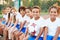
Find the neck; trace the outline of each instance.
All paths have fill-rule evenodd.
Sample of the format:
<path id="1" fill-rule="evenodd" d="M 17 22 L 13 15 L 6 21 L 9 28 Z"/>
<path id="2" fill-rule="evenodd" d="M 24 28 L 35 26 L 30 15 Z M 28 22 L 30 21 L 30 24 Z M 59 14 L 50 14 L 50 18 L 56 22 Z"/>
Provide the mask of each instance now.
<path id="1" fill-rule="evenodd" d="M 51 18 L 51 20 L 53 23 L 56 19 L 57 18 Z"/>
<path id="2" fill-rule="evenodd" d="M 25 15 L 22 15 L 23 18 Z"/>
<path id="3" fill-rule="evenodd" d="M 30 17 L 31 20 L 33 17 Z"/>
<path id="4" fill-rule="evenodd" d="M 35 20 L 37 20 L 41 17 L 37 16 L 39 17 L 35 17 Z"/>

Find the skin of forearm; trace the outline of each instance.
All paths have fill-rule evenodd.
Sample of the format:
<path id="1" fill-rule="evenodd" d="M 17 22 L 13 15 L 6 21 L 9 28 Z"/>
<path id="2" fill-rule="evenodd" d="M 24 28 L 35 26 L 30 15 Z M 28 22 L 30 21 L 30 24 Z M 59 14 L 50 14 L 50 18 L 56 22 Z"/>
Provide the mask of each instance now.
<path id="1" fill-rule="evenodd" d="M 40 31 L 37 37 L 35 38 L 39 38 L 42 34 L 43 32 L 43 28 L 40 28 Z"/>
<path id="2" fill-rule="evenodd" d="M 14 26 L 15 28 L 18 22 L 17 20 L 14 24 Z"/>
<path id="3" fill-rule="evenodd" d="M 30 33 L 28 33 L 28 28 L 26 28 L 26 32 L 25 36 L 26 36 Z"/>
<path id="4" fill-rule="evenodd" d="M 46 40 L 47 35 L 48 31 L 48 28 L 46 26 L 44 29 L 44 39 L 42 40 Z"/>
<path id="5" fill-rule="evenodd" d="M 57 40 L 58 37 L 60 33 L 60 27 L 58 27 L 55 35 L 53 39 L 53 40 Z"/>
<path id="6" fill-rule="evenodd" d="M 21 30 L 24 26 L 26 22 L 26 21 L 22 22 L 21 21 L 20 28 L 20 32 Z"/>

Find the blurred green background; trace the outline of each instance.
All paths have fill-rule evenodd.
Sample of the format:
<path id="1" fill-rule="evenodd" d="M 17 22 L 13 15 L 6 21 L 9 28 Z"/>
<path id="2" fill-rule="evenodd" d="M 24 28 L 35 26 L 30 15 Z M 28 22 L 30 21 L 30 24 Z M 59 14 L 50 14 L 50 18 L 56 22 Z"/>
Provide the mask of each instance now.
<path id="1" fill-rule="evenodd" d="M 23 6 L 29 7 L 29 6 L 32 7 L 36 5 L 41 7 L 41 14 L 44 15 L 48 14 L 48 8 L 51 6 L 56 3 L 60 6 L 60 0 L 0 0 L 0 19 L 2 16 L 1 14 L 2 14 L 2 9 L 7 6 L 12 6 L 12 7 L 15 7 L 16 6 L 19 5 L 18 9 L 21 6 L 23 5 Z M 16 2 L 17 1 L 17 3 Z M 18 4 L 17 3 L 18 3 Z M 17 5 L 16 5 L 17 4 Z"/>

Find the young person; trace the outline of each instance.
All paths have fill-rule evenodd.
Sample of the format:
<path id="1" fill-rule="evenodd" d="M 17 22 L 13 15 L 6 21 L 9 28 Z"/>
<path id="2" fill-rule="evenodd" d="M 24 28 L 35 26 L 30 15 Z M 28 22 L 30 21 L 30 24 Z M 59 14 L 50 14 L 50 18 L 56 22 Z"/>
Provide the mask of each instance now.
<path id="1" fill-rule="evenodd" d="M 41 11 L 39 7 L 38 6 L 34 6 L 32 9 L 33 17 L 32 21 L 31 19 L 29 26 L 28 24 L 28 33 L 30 34 L 30 38 L 29 36 L 28 40 L 43 40 L 43 37 L 41 36 L 43 32 L 43 28 L 44 26 L 43 21 L 44 23 L 44 19 L 40 16 L 40 11 Z M 43 24 L 43 25 L 42 25 L 42 24 Z"/>
<path id="2" fill-rule="evenodd" d="M 5 13 L 6 8 L 5 7 L 2 11 L 3 18 L 2 19 L 1 21 L 0 19 L 0 34 L 2 37 L 3 33 L 4 25 L 6 22 L 5 23 L 6 19 L 6 11 Z"/>
<path id="3" fill-rule="evenodd" d="M 24 26 L 27 26 L 25 28 L 27 29 L 27 27 L 29 24 L 31 19 L 33 18 L 32 11 L 31 7 L 27 7 L 25 11 L 26 11 L 26 19 L 25 17 L 26 22 Z M 28 37 L 29 36 L 25 34 L 28 34 L 26 32 L 27 30 L 25 30 L 25 33 L 23 33 L 20 37 L 19 35 L 19 40 L 26 40 Z"/>
<path id="4" fill-rule="evenodd" d="M 59 36 L 60 32 L 60 27 L 58 27 L 54 37 L 53 40 L 60 40 L 60 34 Z M 56 7 L 58 8 L 58 16 L 60 19 L 60 6 Z"/>
<path id="5" fill-rule="evenodd" d="M 6 24 L 5 22 L 5 27 L 3 31 L 4 36 L 4 40 L 7 40 L 7 28 L 8 30 L 7 26 L 9 26 L 10 22 L 9 23 L 10 15 L 11 7 L 6 7 L 6 18 L 5 16 L 6 22 L 5 20 Z"/>
<path id="6" fill-rule="evenodd" d="M 11 24 L 8 31 L 9 35 L 9 39 L 11 40 L 12 39 L 12 35 L 15 30 L 17 30 L 15 27 L 17 23 L 16 20 L 16 15 L 18 14 L 16 9 L 13 7 L 11 10 L 11 16 L 12 14 L 11 18 L 12 18 Z"/>
<path id="7" fill-rule="evenodd" d="M 18 21 L 17 25 L 16 26 L 17 29 L 14 33 L 14 37 L 15 35 L 16 40 L 18 40 L 20 34 L 22 34 L 22 32 L 21 31 L 25 23 L 25 21 L 23 21 L 25 17 L 25 7 L 23 6 L 22 5 L 19 9 L 20 14 L 16 16 L 16 21 Z M 24 30 L 23 32 L 25 32 Z M 25 29 L 25 28 L 24 27 L 24 29 Z"/>
<path id="8" fill-rule="evenodd" d="M 46 28 L 47 26 L 46 30 L 49 30 L 47 31 L 49 32 L 45 31 L 45 39 L 48 40 L 53 40 L 53 38 L 55 35 L 58 27 L 60 27 L 60 22 L 59 24 L 60 19 L 57 17 L 58 13 L 58 11 L 57 7 L 53 6 L 49 8 L 49 13 L 50 17 L 46 20 Z M 56 40 L 59 40 L 59 36 L 58 39 Z M 47 38 L 46 39 L 46 37 L 47 37 Z"/>

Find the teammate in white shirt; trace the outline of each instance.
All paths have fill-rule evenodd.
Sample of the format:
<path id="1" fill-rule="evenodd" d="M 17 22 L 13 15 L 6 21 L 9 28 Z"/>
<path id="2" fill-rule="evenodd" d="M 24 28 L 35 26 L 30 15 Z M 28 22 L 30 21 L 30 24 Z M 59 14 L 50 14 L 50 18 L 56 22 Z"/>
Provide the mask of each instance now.
<path id="1" fill-rule="evenodd" d="M 60 27 L 58 27 L 56 31 L 56 33 L 53 39 L 54 40 L 60 40 L 60 34 L 59 36 L 60 32 Z M 60 7 L 58 5 L 57 9 L 58 7 L 58 16 L 60 19 Z"/>
<path id="2" fill-rule="evenodd" d="M 19 35 L 19 40 L 22 40 L 25 39 L 23 40 L 27 39 L 26 31 L 28 24 L 29 26 L 30 20 L 34 17 L 32 15 L 32 11 L 31 7 L 27 7 L 25 11 L 26 11 L 26 15 L 24 19 L 26 22 L 22 30 L 23 32 L 23 33 L 20 37 Z"/>
<path id="3" fill-rule="evenodd" d="M 4 24 L 5 26 L 3 32 L 4 36 L 4 40 L 7 40 L 7 26 L 6 28 L 7 25 L 5 24 L 9 23 L 8 24 L 8 26 L 10 22 L 7 21 L 10 19 L 10 12 L 11 14 L 10 10 L 11 12 L 11 7 L 9 5 L 8 8 L 7 6 L 5 11 L 6 13 L 6 17 L 4 16 L 5 17 L 5 21 L 6 23 Z"/>
<path id="4" fill-rule="evenodd" d="M 11 16 L 11 20 L 10 25 L 8 29 L 8 39 L 12 39 L 12 34 L 15 28 L 14 27 L 16 20 L 16 14 L 18 14 L 16 9 L 13 7 L 11 10 L 10 16 L 11 14 L 10 18 Z"/>
<path id="5" fill-rule="evenodd" d="M 11 7 L 7 7 L 4 9 L 4 13 L 2 13 L 3 17 L 2 24 L 5 24 L 6 21 L 7 23 L 8 17 L 8 15 L 11 9 Z M 5 22 L 4 22 L 4 21 L 5 21 Z"/>
<path id="6" fill-rule="evenodd" d="M 15 35 L 16 40 L 18 40 L 20 34 L 24 33 L 22 32 L 21 32 L 23 27 L 25 23 L 24 19 L 25 20 L 24 18 L 26 17 L 25 12 L 25 7 L 21 6 L 19 9 L 19 13 L 21 14 L 16 16 L 16 21 L 18 21 L 17 25 L 16 26 L 17 29 L 14 33 L 14 37 Z"/>
<path id="7" fill-rule="evenodd" d="M 2 19 L 0 22 L 0 27 L 1 25 L 0 30 L 0 35 L 4 33 L 3 32 L 4 26 L 6 22 L 5 23 L 6 19 L 6 14 L 7 16 L 6 12 L 6 8 L 5 7 L 2 11 L 3 18 Z"/>
<path id="8" fill-rule="evenodd" d="M 33 17 L 35 17 L 31 20 L 29 25 L 28 26 L 28 32 L 30 35 L 28 39 L 29 40 L 42 40 L 44 38 L 40 35 L 42 35 L 44 24 L 43 25 L 44 20 L 41 16 L 40 18 L 40 11 L 41 11 L 39 7 L 38 6 L 34 6 L 32 9 Z"/>
<path id="9" fill-rule="evenodd" d="M 45 31 L 46 34 L 43 36 L 48 37 L 44 39 L 49 40 L 53 40 L 53 38 L 55 35 L 58 27 L 60 27 L 60 21 L 59 23 L 60 19 L 57 17 L 58 11 L 58 10 L 55 6 L 51 6 L 53 7 L 50 7 L 49 12 L 50 17 L 46 20 L 46 25 L 47 29 L 45 30 L 49 30 L 47 31 L 49 32 Z M 60 40 L 60 36 L 59 36 L 57 40 Z"/>

